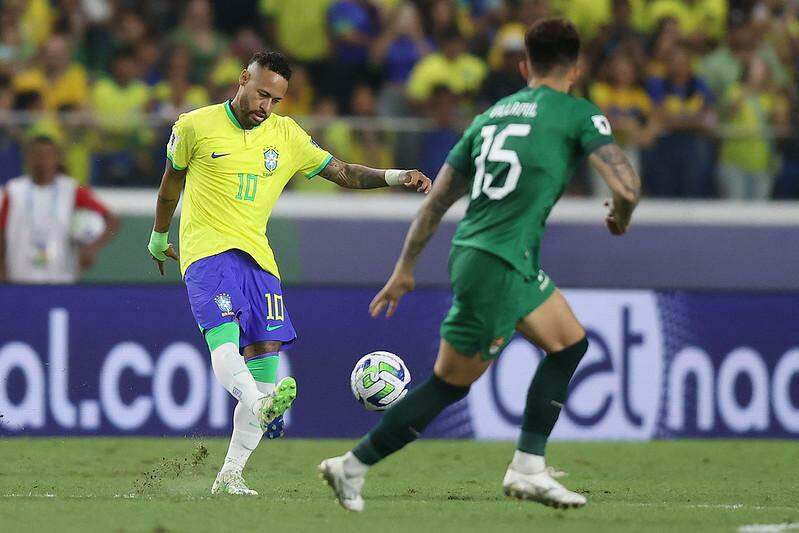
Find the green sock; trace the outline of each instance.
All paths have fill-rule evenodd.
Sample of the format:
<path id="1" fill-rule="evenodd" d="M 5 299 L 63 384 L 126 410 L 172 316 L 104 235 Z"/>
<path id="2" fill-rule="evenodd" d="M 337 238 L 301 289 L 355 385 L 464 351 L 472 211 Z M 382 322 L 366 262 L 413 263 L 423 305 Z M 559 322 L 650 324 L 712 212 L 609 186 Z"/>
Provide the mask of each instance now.
<path id="1" fill-rule="evenodd" d="M 276 352 L 257 356 L 246 361 L 246 365 L 256 382 L 275 384 L 279 361 L 279 356 Z"/>
<path id="2" fill-rule="evenodd" d="M 543 456 L 547 440 L 558 418 L 561 409 L 566 400 L 569 383 L 578 365 L 588 348 L 588 342 L 585 337 L 579 342 L 558 352 L 551 353 L 545 356 L 539 365 L 529 388 L 523 417 L 522 430 L 517 446 L 520 451 Z"/>
<path id="3" fill-rule="evenodd" d="M 368 465 L 372 465 L 417 439 L 424 430 L 443 409 L 465 397 L 470 387 L 460 387 L 451 385 L 434 375 L 426 381 L 409 392 L 405 398 L 386 411 L 379 423 L 370 433 L 365 436 L 353 450 L 353 454 L 362 462 Z"/>

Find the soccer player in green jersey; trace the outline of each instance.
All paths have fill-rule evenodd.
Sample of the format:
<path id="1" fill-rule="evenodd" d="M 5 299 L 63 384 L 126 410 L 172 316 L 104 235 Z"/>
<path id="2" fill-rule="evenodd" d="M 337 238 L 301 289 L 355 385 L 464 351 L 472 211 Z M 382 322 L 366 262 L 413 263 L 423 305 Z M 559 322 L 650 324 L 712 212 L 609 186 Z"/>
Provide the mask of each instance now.
<path id="1" fill-rule="evenodd" d="M 373 317 L 385 310 L 390 318 L 402 296 L 414 288 L 413 270 L 420 254 L 449 207 L 464 194 L 469 196 L 469 207 L 455 234 L 448 268 L 454 295 L 452 306 L 441 327 L 441 341 L 433 375 L 385 413 L 378 425 L 349 453 L 323 461 L 318 468 L 344 508 L 360 512 L 364 506 L 361 490 L 369 468 L 416 439 L 443 409 L 465 397 L 470 389 L 517 331 L 547 353 L 539 365 L 528 392 L 518 446 L 503 481 L 505 494 L 563 508 L 584 506 L 585 496 L 568 490 L 551 477 L 544 460 L 545 445 L 566 399 L 568 384 L 588 346 L 584 330 L 555 284 L 539 267 L 539 247 L 546 220 L 581 158 L 587 156 L 611 188 L 613 197 L 606 223 L 612 235 L 622 235 L 627 229 L 640 194 L 640 180 L 620 148 L 614 142 L 608 121 L 594 104 L 568 93 L 578 74 L 579 35 L 569 20 L 548 18 L 533 25 L 526 34 L 527 59 L 520 67 L 529 87 L 501 100 L 477 117 L 448 156 L 435 181 L 432 191 L 413 221 L 392 276 L 369 306 Z"/>
<path id="2" fill-rule="evenodd" d="M 276 383 L 279 350 L 288 348 L 296 338 L 280 282 L 278 268 L 265 232 L 269 217 L 286 183 L 298 172 L 310 179 L 317 175 L 347 188 L 364 189 L 403 185 L 427 193 L 432 182 L 418 170 L 373 169 L 340 161 L 312 141 L 294 120 L 272 112 L 286 93 L 292 70 L 284 57 L 277 52 L 257 52 L 240 75 L 238 91 L 233 99 L 180 115 L 173 128 L 166 152 L 167 161 L 158 196 L 154 227 L 148 247 L 163 276 L 165 258 L 179 259 L 193 315 L 210 349 L 213 371 L 220 382 L 238 401 L 233 416 L 233 430 L 227 455 L 211 491 L 255 496 L 242 479 L 242 470 L 265 432 L 270 439 L 282 435 L 282 416 L 296 397 L 298 387 L 291 376 Z M 182 191 L 183 209 L 180 220 L 180 258 L 168 242 L 168 230 Z"/>

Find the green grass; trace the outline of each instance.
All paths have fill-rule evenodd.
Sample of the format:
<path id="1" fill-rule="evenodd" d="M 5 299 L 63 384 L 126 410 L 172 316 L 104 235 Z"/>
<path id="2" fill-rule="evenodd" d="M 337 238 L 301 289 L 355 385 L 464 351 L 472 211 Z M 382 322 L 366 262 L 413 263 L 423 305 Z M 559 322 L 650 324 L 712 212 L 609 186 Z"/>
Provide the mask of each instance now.
<path id="1" fill-rule="evenodd" d="M 362 515 L 348 514 L 336 505 L 328 488 L 317 478 L 315 466 L 321 459 L 346 450 L 350 442 L 326 440 L 264 441 L 244 473 L 251 487 L 261 492 L 259 498 L 211 497 L 208 490 L 228 444 L 223 439 L 92 439 L 0 439 L 0 531 L 194 531 L 296 531 L 443 532 L 496 531 L 735 531 L 741 524 L 799 522 L 799 444 L 785 441 L 695 441 L 636 443 L 555 443 L 550 446 L 549 463 L 570 473 L 563 483 L 589 497 L 587 508 L 562 512 L 531 503 L 504 499 L 500 483 L 514 444 L 464 441 L 421 441 L 385 461 L 369 474 L 364 494 L 368 506 Z"/>

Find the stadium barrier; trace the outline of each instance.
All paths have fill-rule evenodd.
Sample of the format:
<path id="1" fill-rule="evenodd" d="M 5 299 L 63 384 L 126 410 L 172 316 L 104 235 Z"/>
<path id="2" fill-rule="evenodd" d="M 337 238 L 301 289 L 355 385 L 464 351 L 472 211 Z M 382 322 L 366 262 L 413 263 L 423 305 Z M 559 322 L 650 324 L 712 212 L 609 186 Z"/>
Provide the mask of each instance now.
<path id="1" fill-rule="evenodd" d="M 781 294 L 684 292 L 640 290 L 567 290 L 566 295 L 587 330 L 592 344 L 571 385 L 571 395 L 553 436 L 562 439 L 646 439 L 690 437 L 799 438 L 799 338 L 792 318 L 799 303 L 799 293 Z M 184 289 L 176 286 L 0 287 L 0 435 L 223 435 L 229 432 L 232 398 L 214 381 L 206 349 L 189 312 Z M 349 391 L 350 368 L 363 353 L 383 348 L 403 356 L 417 384 L 431 369 L 438 342 L 438 325 L 450 302 L 447 289 L 426 288 L 407 296 L 394 320 L 370 319 L 365 311 L 375 289 L 360 287 L 302 287 L 289 288 L 285 301 L 300 336 L 296 345 L 282 359 L 280 373 L 296 375 L 301 394 L 290 414 L 288 434 L 293 437 L 354 437 L 366 431 L 378 417 L 358 405 Z M 447 411 L 427 432 L 427 436 L 515 439 L 527 387 L 540 354 L 522 339 L 514 339 L 496 365 L 474 385 L 468 398 Z"/>
<path id="2" fill-rule="evenodd" d="M 713 290 L 799 290 L 799 247 L 785 244 L 799 242 L 799 202 L 752 204 L 712 201 L 661 201 L 646 199 L 636 212 L 633 227 L 624 238 L 611 237 L 604 225 L 605 210 L 602 199 L 563 198 L 553 209 L 542 246 L 542 265 L 559 286 L 581 288 L 627 288 Z M 277 203 L 267 232 L 281 269 L 282 279 L 289 284 L 335 284 L 373 286 L 381 285 L 392 269 L 408 227 L 423 197 L 417 194 L 362 193 L 317 195 L 286 192 Z M 103 190 L 98 194 L 124 218 L 120 236 L 102 253 L 97 265 L 86 275 L 86 281 L 104 283 L 180 283 L 177 269 L 169 265 L 167 276 L 162 278 L 157 273 L 145 249 L 151 229 L 156 190 Z M 466 205 L 459 203 L 447 214 L 436 236 L 431 240 L 418 265 L 417 282 L 427 286 L 448 287 L 446 267 L 450 240 Z M 174 222 L 171 240 L 177 243 L 177 226 Z"/>

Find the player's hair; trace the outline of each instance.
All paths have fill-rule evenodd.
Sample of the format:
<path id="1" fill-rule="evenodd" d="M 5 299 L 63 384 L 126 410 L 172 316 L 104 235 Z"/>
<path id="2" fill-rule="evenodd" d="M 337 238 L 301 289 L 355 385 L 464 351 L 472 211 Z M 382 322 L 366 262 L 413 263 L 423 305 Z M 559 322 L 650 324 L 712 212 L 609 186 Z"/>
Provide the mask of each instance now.
<path id="1" fill-rule="evenodd" d="M 254 54 L 247 65 L 249 66 L 256 63 L 260 66 L 278 74 L 289 81 L 292 75 L 292 71 L 287 59 L 284 55 L 279 52 L 271 51 L 259 51 Z"/>
<path id="2" fill-rule="evenodd" d="M 558 67 L 570 67 L 576 63 L 579 55 L 580 47 L 580 37 L 574 25 L 568 20 L 564 18 L 546 18 L 536 22 L 526 32 L 525 41 L 528 57 L 535 73 L 539 75 L 546 75 Z"/>
<path id="3" fill-rule="evenodd" d="M 49 145 L 55 149 L 59 149 L 59 146 L 55 139 L 50 135 L 44 134 L 37 134 L 28 139 L 24 147 L 27 149 L 37 144 L 44 144 Z"/>

